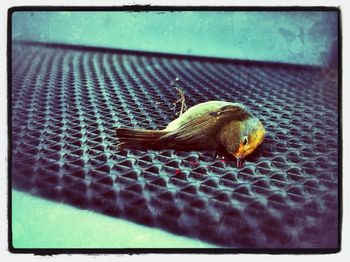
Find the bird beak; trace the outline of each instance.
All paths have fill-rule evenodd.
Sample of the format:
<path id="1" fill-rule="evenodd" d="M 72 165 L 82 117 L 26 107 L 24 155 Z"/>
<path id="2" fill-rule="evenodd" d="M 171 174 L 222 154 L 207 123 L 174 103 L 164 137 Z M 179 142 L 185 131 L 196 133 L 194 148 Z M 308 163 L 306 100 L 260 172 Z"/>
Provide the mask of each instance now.
<path id="1" fill-rule="evenodd" d="M 241 156 L 238 156 L 237 159 L 237 168 L 239 168 L 243 167 L 243 161 Z"/>

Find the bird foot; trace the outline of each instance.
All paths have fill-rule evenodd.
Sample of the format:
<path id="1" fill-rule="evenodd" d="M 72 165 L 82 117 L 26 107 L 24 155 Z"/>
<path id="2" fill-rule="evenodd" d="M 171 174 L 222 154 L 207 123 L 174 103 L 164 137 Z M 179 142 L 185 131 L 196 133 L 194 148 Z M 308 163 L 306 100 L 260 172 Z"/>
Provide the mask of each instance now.
<path id="1" fill-rule="evenodd" d="M 176 113 L 176 115 L 182 115 L 187 109 L 186 101 L 184 92 L 179 86 L 177 83 L 178 82 L 181 80 L 179 78 L 175 78 L 175 80 L 172 80 L 170 84 L 171 86 L 171 87 L 175 88 L 178 93 L 180 96 L 180 97 L 177 101 L 173 103 L 173 107 L 171 108 L 172 110 L 175 109 L 177 104 L 180 103 L 181 103 L 181 107 L 180 112 Z"/>

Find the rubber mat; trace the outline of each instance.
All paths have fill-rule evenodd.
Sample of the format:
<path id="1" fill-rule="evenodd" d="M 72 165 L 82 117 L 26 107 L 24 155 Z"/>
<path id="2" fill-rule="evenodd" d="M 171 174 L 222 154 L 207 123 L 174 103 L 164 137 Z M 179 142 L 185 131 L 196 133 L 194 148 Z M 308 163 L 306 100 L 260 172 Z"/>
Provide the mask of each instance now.
<path id="1" fill-rule="evenodd" d="M 160 54 L 27 43 L 12 43 L 12 133 L 12 184 L 14 188 L 36 195 L 137 222 L 226 247 L 243 248 L 335 248 L 338 244 L 338 85 L 336 72 L 316 67 L 232 60 L 222 60 Z M 188 107 L 211 99 L 241 102 L 263 121 L 267 131 L 266 139 L 245 162 L 243 168 L 237 168 L 235 161 L 219 159 L 211 152 L 163 150 L 118 150 L 115 129 L 119 127 L 131 127 L 159 129 L 175 118 L 179 108 L 173 109 L 173 104 L 179 97 L 169 83 L 179 77 L 179 83 L 185 94 Z"/>

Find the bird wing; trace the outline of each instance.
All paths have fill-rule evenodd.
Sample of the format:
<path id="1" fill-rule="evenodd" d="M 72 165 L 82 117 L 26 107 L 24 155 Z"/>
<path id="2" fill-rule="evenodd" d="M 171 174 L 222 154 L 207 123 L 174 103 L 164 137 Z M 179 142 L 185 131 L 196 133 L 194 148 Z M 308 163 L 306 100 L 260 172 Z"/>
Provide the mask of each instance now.
<path id="1" fill-rule="evenodd" d="M 232 121 L 242 121 L 248 118 L 250 115 L 246 110 L 241 107 L 232 105 L 226 105 L 217 110 L 208 113 L 194 119 L 175 130 L 168 133 L 160 138 L 161 143 L 170 143 L 188 145 L 194 145 L 213 137 L 217 134 L 224 124 L 228 123 Z"/>
<path id="2" fill-rule="evenodd" d="M 169 123 L 168 124 L 165 129 L 167 131 L 172 131 L 177 129 L 188 122 L 189 122 L 194 119 L 204 115 L 213 111 L 219 110 L 221 108 L 228 105 L 238 106 L 242 108 L 245 108 L 245 106 L 239 103 L 236 103 L 224 101 L 208 101 L 206 102 L 200 103 L 196 105 L 191 107 L 181 115 L 180 116 Z"/>

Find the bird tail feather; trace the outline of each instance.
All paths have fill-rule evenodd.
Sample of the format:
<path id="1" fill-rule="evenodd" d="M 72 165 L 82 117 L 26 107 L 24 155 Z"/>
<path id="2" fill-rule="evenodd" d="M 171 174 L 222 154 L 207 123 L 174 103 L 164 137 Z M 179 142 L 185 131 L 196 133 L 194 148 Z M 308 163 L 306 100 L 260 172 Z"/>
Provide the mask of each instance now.
<path id="1" fill-rule="evenodd" d="M 117 128 L 116 133 L 119 142 L 118 145 L 119 148 L 142 147 L 152 148 L 156 149 L 161 147 L 160 140 L 160 138 L 164 135 L 168 133 L 168 131 L 158 130 L 133 129 L 129 128 Z"/>

